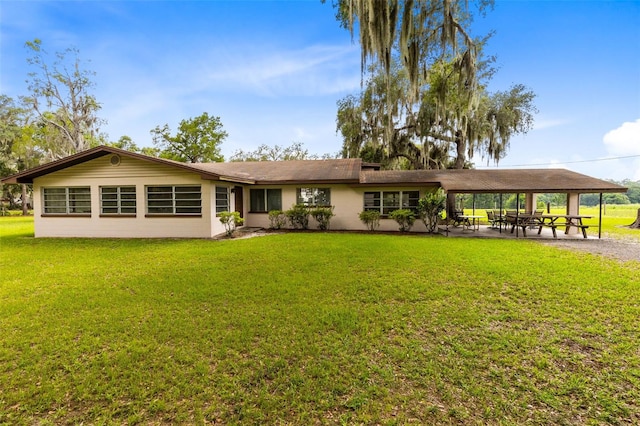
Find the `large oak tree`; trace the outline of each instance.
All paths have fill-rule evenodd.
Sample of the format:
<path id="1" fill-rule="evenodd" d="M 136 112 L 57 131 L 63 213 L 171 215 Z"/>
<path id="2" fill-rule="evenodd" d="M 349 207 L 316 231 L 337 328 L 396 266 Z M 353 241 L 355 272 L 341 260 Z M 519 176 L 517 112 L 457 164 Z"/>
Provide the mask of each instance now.
<path id="1" fill-rule="evenodd" d="M 358 96 L 348 96 L 338 102 L 337 128 L 343 137 L 343 157 L 362 156 L 369 160 L 382 162 L 386 167 L 433 168 L 455 167 L 462 168 L 471 166 L 471 160 L 477 153 L 488 160 L 498 161 L 505 155 L 510 139 L 514 134 L 528 131 L 533 121 L 535 95 L 524 86 L 517 84 L 503 92 L 488 93 L 486 85 L 494 70 L 482 55 L 482 48 L 487 39 L 473 39 L 469 31 L 472 15 L 468 2 L 449 0 L 427 1 L 423 0 L 383 1 L 339 0 L 339 21 L 354 33 L 357 29 L 362 50 L 363 90 Z M 478 2 L 478 13 L 483 13 L 492 2 Z"/>
<path id="2" fill-rule="evenodd" d="M 48 160 L 58 159 L 87 149 L 96 144 L 100 137 L 99 126 L 104 122 L 96 115 L 102 107 L 91 92 L 94 86 L 92 79 L 95 73 L 84 68 L 77 49 L 71 48 L 55 53 L 55 59 L 51 60 L 47 52 L 43 49 L 41 40 L 36 39 L 25 44 L 32 53 L 32 57 L 27 60 L 34 70 L 29 73 L 28 88 L 30 94 L 21 98 L 23 102 L 31 107 L 38 117 L 48 136 L 42 140 L 47 144 L 42 146 Z"/>
<path id="3" fill-rule="evenodd" d="M 194 163 L 201 162 L 220 162 L 225 161 L 220 151 L 220 145 L 227 136 L 227 132 L 222 129 L 222 123 L 219 117 L 210 116 L 205 111 L 202 115 L 189 119 L 180 121 L 176 134 L 172 135 L 168 123 L 161 127 L 157 126 L 150 131 L 154 144 L 161 150 L 159 156 L 178 161 Z"/>

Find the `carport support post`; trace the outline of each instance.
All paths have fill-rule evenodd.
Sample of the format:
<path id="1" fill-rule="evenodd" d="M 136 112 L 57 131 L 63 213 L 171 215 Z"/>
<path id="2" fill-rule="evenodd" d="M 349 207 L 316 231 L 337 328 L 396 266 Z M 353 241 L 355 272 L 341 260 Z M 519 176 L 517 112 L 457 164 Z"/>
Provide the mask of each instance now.
<path id="1" fill-rule="evenodd" d="M 525 196 L 525 211 L 533 213 L 536 209 L 537 198 L 537 194 L 531 193 L 526 193 Z"/>
<path id="2" fill-rule="evenodd" d="M 516 222 L 514 223 L 518 224 L 519 222 L 520 201 L 520 193 L 517 193 L 516 204 Z M 516 238 L 520 237 L 519 236 L 518 228 L 520 227 L 516 226 Z"/>
<path id="3" fill-rule="evenodd" d="M 579 193 L 567 193 L 567 202 L 566 215 L 579 215 Z M 580 232 L 579 228 L 572 227 L 568 229 L 568 234 L 576 234 Z"/>
<path id="4" fill-rule="evenodd" d="M 500 193 L 500 202 L 499 206 L 500 210 L 500 215 L 501 215 L 504 222 L 505 228 L 506 230 L 506 216 L 503 216 L 503 193 Z M 501 223 L 500 226 L 500 233 L 502 233 L 502 224 L 504 223 Z"/>
<path id="5" fill-rule="evenodd" d="M 455 202 L 456 196 L 456 194 L 451 192 L 447 192 L 446 196 L 447 196 L 446 206 L 447 218 L 448 219 L 452 218 L 455 210 L 456 210 Z"/>
<path id="6" fill-rule="evenodd" d="M 599 213 L 598 232 L 598 238 L 601 239 L 602 222 L 603 208 L 603 193 L 599 193 Z"/>

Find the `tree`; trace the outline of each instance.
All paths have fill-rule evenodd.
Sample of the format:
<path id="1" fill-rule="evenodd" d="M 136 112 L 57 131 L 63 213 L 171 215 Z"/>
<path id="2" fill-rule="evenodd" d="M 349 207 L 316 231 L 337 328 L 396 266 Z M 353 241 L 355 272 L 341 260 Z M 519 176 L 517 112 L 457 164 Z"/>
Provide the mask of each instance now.
<path id="1" fill-rule="evenodd" d="M 379 72 L 368 80 L 360 97 L 350 95 L 338 102 L 337 129 L 343 136 L 343 157 L 368 157 L 367 161 L 381 162 L 386 168 L 404 167 L 414 169 L 453 168 L 469 168 L 475 155 L 497 162 L 504 157 L 510 139 L 514 134 L 527 132 L 532 124 L 535 109 L 533 102 L 534 94 L 521 85 L 515 85 L 509 91 L 492 93 L 487 92 L 484 85 L 478 85 L 472 94 L 467 87 L 459 85 L 450 64 L 436 63 L 430 71 L 429 78 L 421 84 L 419 96 L 413 99 L 409 94 L 410 84 L 403 69 L 395 66 L 388 77 Z M 489 78 L 493 73 L 486 64 L 485 78 Z"/>
<path id="2" fill-rule="evenodd" d="M 321 157 L 315 154 L 309 154 L 309 152 L 301 142 L 294 142 L 289 146 L 284 147 L 279 145 L 271 147 L 265 144 L 260 145 L 255 151 L 244 151 L 240 149 L 233 154 L 230 159 L 231 162 L 258 161 L 279 161 L 302 160 L 317 159 L 322 158 L 324 159 L 332 157 L 330 155 L 326 154 Z"/>
<path id="3" fill-rule="evenodd" d="M 29 110 L 16 105 L 13 99 L 5 95 L 0 95 L 0 176 L 5 176 L 34 167 L 40 163 L 42 154 L 35 144 L 37 128 L 32 121 L 32 117 Z M 0 194 L 0 198 L 10 198 L 10 209 L 15 207 L 14 200 L 19 193 L 23 215 L 28 213 L 27 200 L 29 189 L 25 183 L 20 185 L 7 185 Z"/>
<path id="4" fill-rule="evenodd" d="M 630 228 L 635 229 L 640 229 L 640 207 L 637 212 L 637 216 L 635 220 L 632 224 L 629 225 Z"/>
<path id="5" fill-rule="evenodd" d="M 106 144 L 109 146 L 120 149 L 126 150 L 132 152 L 140 152 L 140 149 L 132 139 L 132 138 L 126 135 L 124 135 L 119 138 L 117 142 L 113 142 Z"/>
<path id="6" fill-rule="evenodd" d="M 70 48 L 56 54 L 56 59 L 49 65 L 46 51 L 42 47 L 41 40 L 37 39 L 26 43 L 26 47 L 32 51 L 33 56 L 26 62 L 37 69 L 29 74 L 28 89 L 32 94 L 21 98 L 37 115 L 48 134 L 44 148 L 48 160 L 58 159 L 87 149 L 96 144 L 99 137 L 99 126 L 104 122 L 96 116 L 101 106 L 90 92 L 94 85 L 91 78 L 96 74 L 82 68 L 78 49 Z"/>
<path id="7" fill-rule="evenodd" d="M 220 145 L 227 136 L 226 131 L 222 130 L 222 124 L 219 117 L 211 117 L 205 112 L 197 117 L 181 121 L 175 136 L 171 136 L 171 131 L 167 123 L 162 127 L 158 126 L 149 132 L 152 134 L 154 144 L 161 150 L 160 157 L 192 163 L 203 162 L 220 162 L 224 160 L 220 152 Z"/>
<path id="8" fill-rule="evenodd" d="M 621 185 L 628 187 L 627 195 L 631 203 L 640 203 L 640 181 L 635 182 L 628 179 L 624 179 Z"/>
<path id="9" fill-rule="evenodd" d="M 434 168 L 454 167 L 459 168 L 470 167 L 473 154 L 480 154 L 497 161 L 504 156 L 510 138 L 513 134 L 527 131 L 532 123 L 533 93 L 521 85 L 516 85 L 506 92 L 488 93 L 482 83 L 495 72 L 482 56 L 482 48 L 488 39 L 472 38 L 469 29 L 474 15 L 467 0 L 419 0 L 387 1 L 337 0 L 338 18 L 342 26 L 359 35 L 363 83 L 367 72 L 370 76 L 363 85 L 363 93 L 358 97 L 348 97 L 338 103 L 338 129 L 344 137 L 343 156 L 369 156 L 379 159 L 385 167 Z M 477 6 L 477 13 L 483 13 L 494 4 L 491 0 L 470 3 Z"/>
<path id="10" fill-rule="evenodd" d="M 473 17 L 467 0 L 441 0 L 437 1 L 421 0 L 386 1 L 348 0 L 337 0 L 338 13 L 337 17 L 343 27 L 350 30 L 352 38 L 357 27 L 361 49 L 361 64 L 363 75 L 369 60 L 381 66 L 385 75 L 390 76 L 394 55 L 400 58 L 402 67 L 406 70 L 408 81 L 416 94 L 421 78 L 430 67 L 433 60 L 449 58 L 455 66 L 457 76 L 467 84 L 471 86 L 475 85 L 477 44 L 467 30 Z M 494 4 L 492 0 L 484 0 L 471 3 L 478 7 L 478 12 L 483 13 Z"/>

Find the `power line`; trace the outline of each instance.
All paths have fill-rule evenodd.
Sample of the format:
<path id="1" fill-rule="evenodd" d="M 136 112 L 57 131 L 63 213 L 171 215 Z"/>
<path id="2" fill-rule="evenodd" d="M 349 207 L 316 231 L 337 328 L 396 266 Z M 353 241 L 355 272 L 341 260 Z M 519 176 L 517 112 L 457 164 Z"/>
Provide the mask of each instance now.
<path id="1" fill-rule="evenodd" d="M 597 159 L 585 160 L 567 161 L 563 162 L 545 163 L 524 164 L 512 165 L 488 166 L 477 166 L 477 168 L 489 168 L 512 167 L 520 167 L 543 166 L 561 165 L 568 164 L 585 163 L 605 161 L 626 159 L 635 158 L 640 158 L 640 155 L 632 155 L 628 156 L 612 157 Z"/>

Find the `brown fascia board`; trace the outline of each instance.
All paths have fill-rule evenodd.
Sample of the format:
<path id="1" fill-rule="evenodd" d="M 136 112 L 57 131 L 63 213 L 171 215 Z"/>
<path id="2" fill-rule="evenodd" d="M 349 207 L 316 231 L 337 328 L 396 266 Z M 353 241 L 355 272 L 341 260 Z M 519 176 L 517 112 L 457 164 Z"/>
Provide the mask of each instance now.
<path id="1" fill-rule="evenodd" d="M 344 184 L 351 185 L 358 184 L 359 180 L 350 179 L 320 180 L 301 180 L 296 179 L 292 180 L 269 180 L 255 181 L 254 183 L 257 185 L 303 185 L 307 186 L 312 185 L 323 185 Z"/>
<path id="2" fill-rule="evenodd" d="M 591 194 L 604 193 L 623 193 L 627 192 L 628 188 L 615 189 L 611 188 L 605 189 L 589 189 L 581 188 L 577 189 L 575 188 L 559 189 L 555 188 L 551 189 L 537 188 L 533 189 L 529 188 L 530 189 L 523 188 L 518 190 L 514 189 L 506 190 L 501 189 L 493 190 L 448 190 L 443 187 L 446 192 L 465 194 L 514 194 L 518 193 L 522 194 L 529 193 L 541 194 L 552 193 L 559 193 L 563 194 L 570 193 Z"/>
<path id="3" fill-rule="evenodd" d="M 403 187 L 422 188 L 426 187 L 433 188 L 438 188 L 443 186 L 440 182 L 430 181 L 417 182 L 415 181 L 401 182 L 403 181 L 386 182 L 378 181 L 380 182 L 364 183 L 359 182 L 349 185 L 355 187 L 364 187 L 362 188 L 371 187 L 369 188 L 378 187 Z"/>
<path id="4" fill-rule="evenodd" d="M 3 183 L 33 183 L 33 179 L 41 176 L 86 162 L 110 154 L 115 154 L 161 164 L 182 169 L 199 174 L 202 179 L 218 180 L 220 176 L 214 173 L 207 172 L 196 167 L 191 166 L 185 163 L 153 157 L 112 147 L 104 146 L 99 146 L 52 162 L 38 166 L 28 170 L 12 175 L 0 180 Z"/>
<path id="5" fill-rule="evenodd" d="M 243 184 L 247 184 L 251 185 L 256 184 L 256 181 L 251 179 L 244 178 L 240 178 L 228 175 L 220 175 L 218 179 L 218 180 L 223 181 L 227 181 L 233 183 Z"/>

